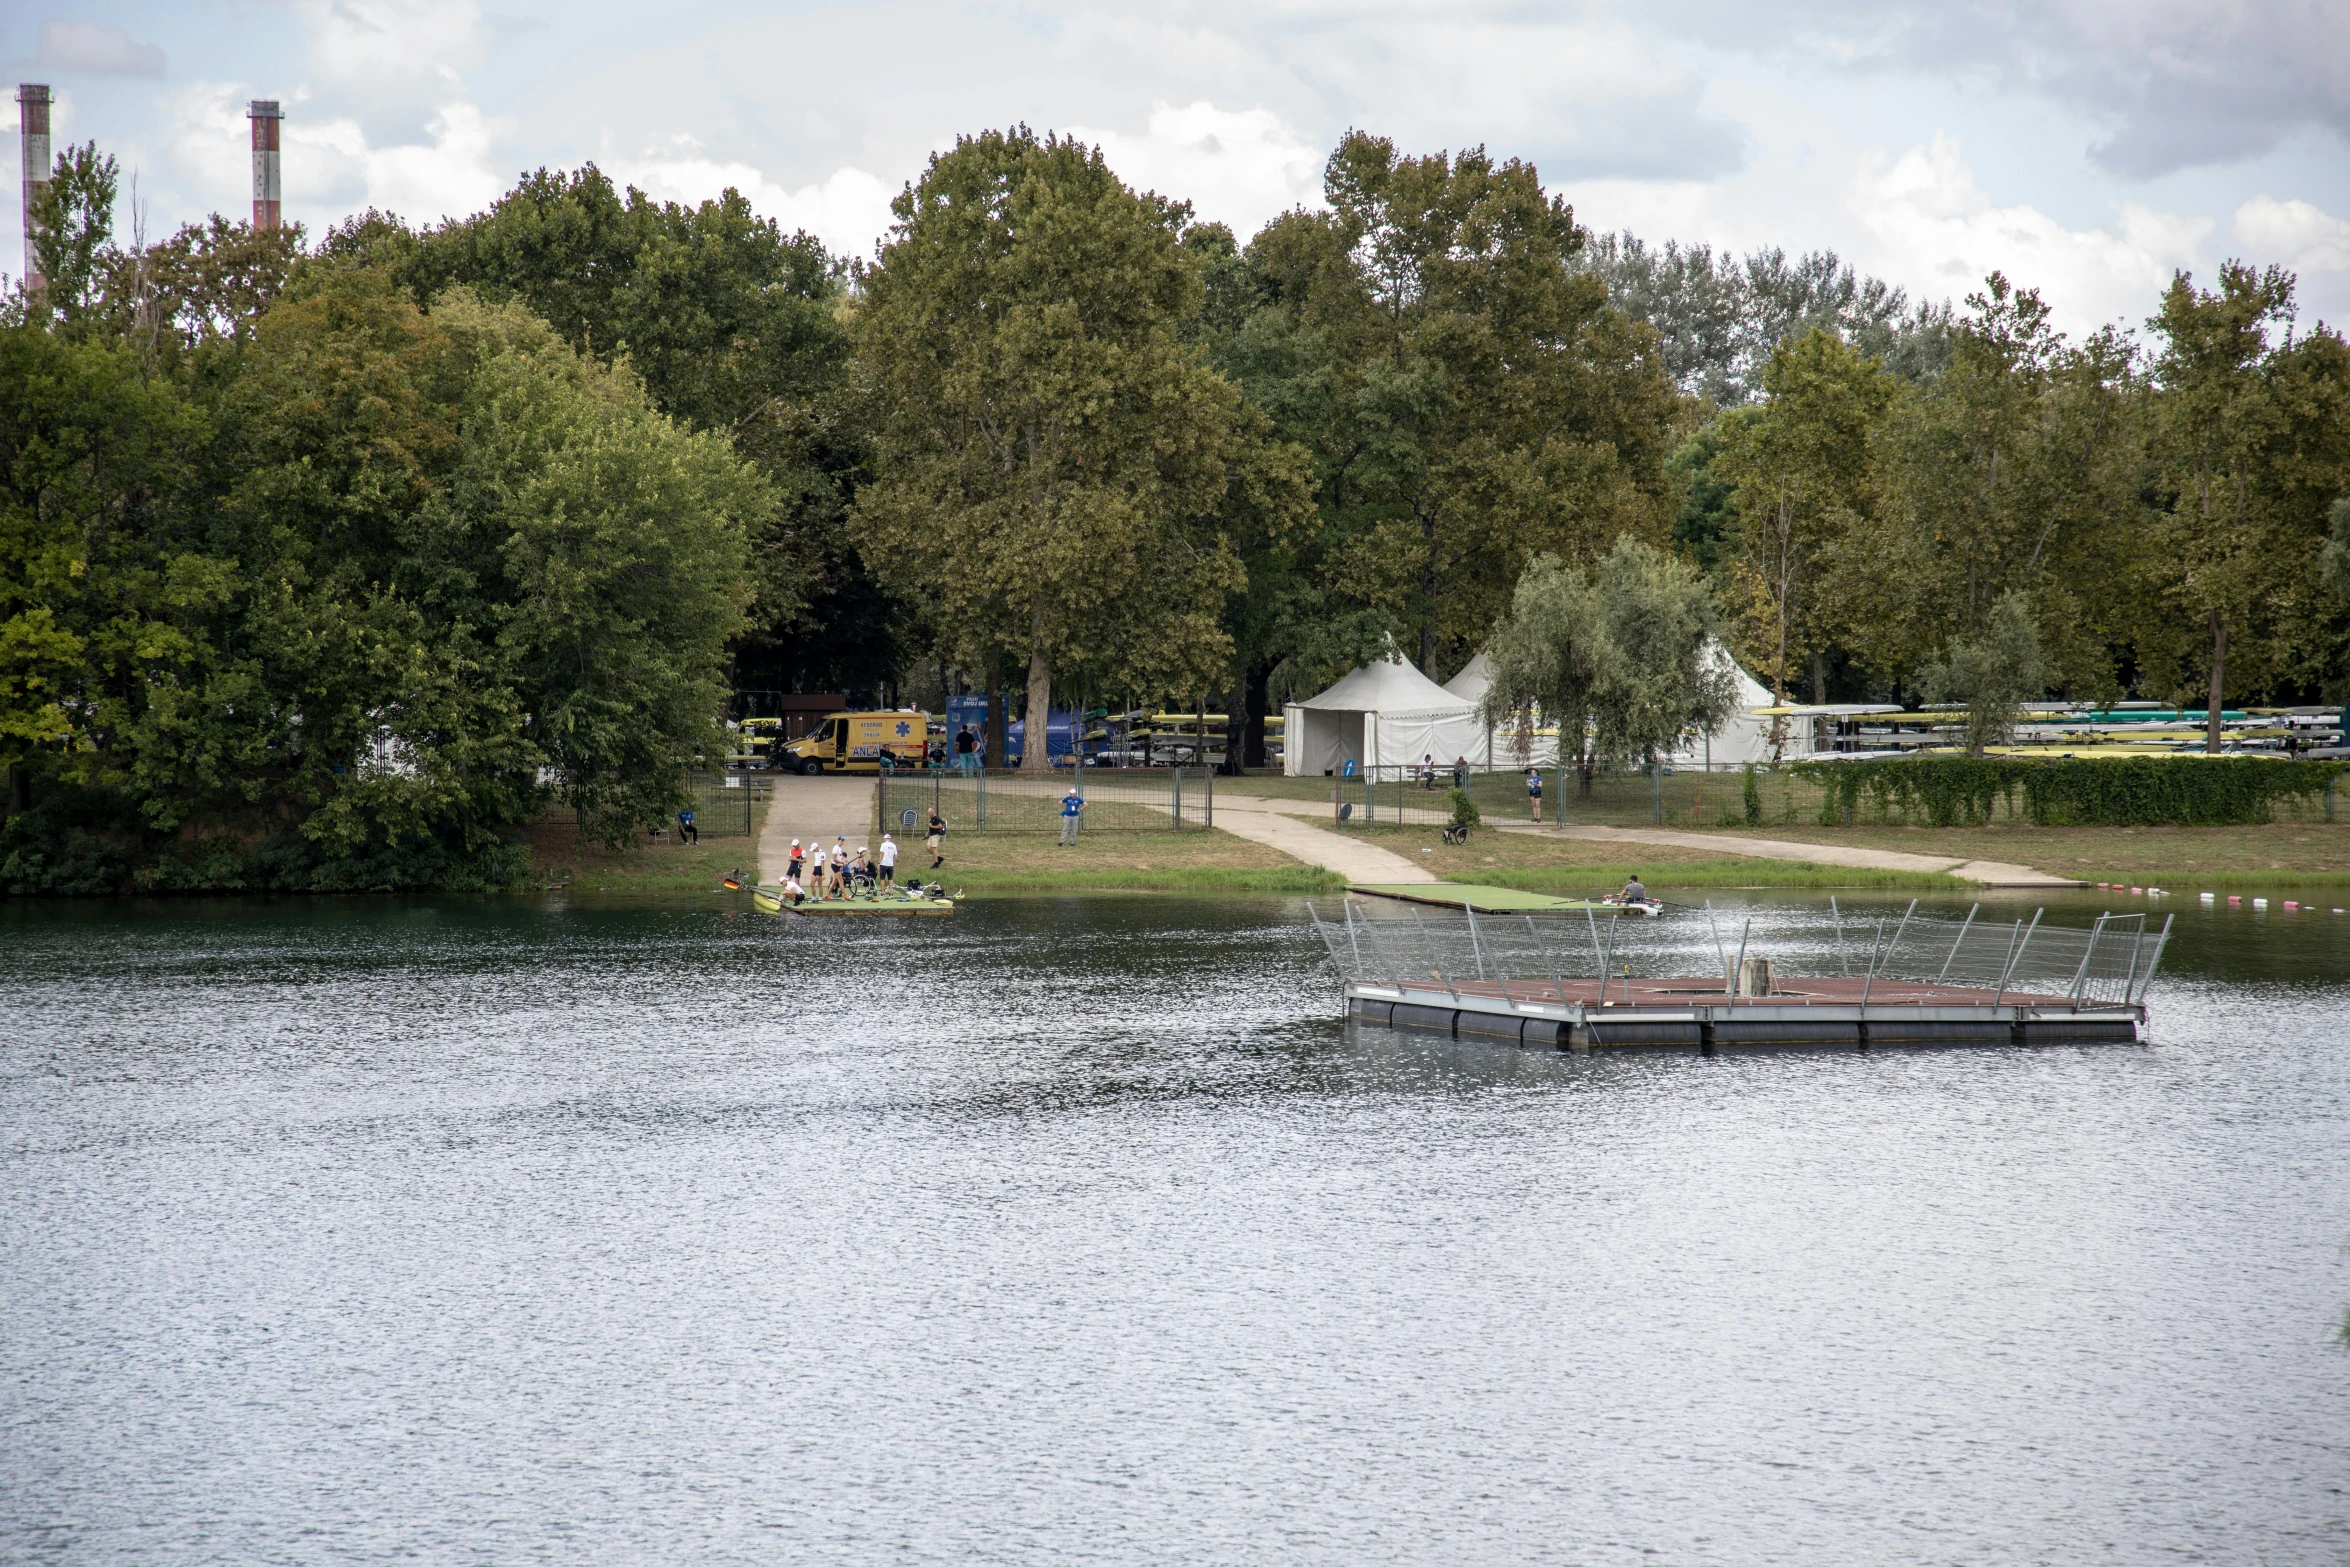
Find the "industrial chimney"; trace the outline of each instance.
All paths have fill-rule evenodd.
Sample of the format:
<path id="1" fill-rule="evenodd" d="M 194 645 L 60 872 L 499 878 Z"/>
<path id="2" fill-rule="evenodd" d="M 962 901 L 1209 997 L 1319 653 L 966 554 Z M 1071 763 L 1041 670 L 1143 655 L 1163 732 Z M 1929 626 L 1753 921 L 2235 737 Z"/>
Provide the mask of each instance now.
<path id="1" fill-rule="evenodd" d="M 279 228 L 281 219 L 281 187 L 280 156 L 282 113 L 278 100 L 251 100 L 250 114 L 253 178 L 253 227 L 258 230 Z"/>
<path id="2" fill-rule="evenodd" d="M 50 109 L 53 95 L 46 84 L 21 84 L 18 91 L 22 156 L 22 185 L 25 251 L 24 286 L 27 295 L 40 289 L 43 281 L 37 266 L 32 219 L 33 202 L 39 188 L 52 178 Z"/>

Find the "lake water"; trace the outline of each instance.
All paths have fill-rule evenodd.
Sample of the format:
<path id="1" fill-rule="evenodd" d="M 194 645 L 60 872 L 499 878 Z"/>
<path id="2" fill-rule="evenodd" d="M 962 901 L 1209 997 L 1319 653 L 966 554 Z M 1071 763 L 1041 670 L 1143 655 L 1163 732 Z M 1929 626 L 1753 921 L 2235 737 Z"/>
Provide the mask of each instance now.
<path id="1" fill-rule="evenodd" d="M 1711 1059 L 1574 1057 L 1347 1027 L 1299 903 L 1141 898 L 980 902 L 947 923 L 775 923 L 693 905 L 585 907 L 349 900 L 0 909 L 0 1559 L 32 1562 L 1067 1563 L 2340 1563 L 2350 1551 L 2350 1356 L 2334 1340 L 2350 1297 L 2350 917 L 2186 911 L 2154 994 L 2153 1046 Z"/>

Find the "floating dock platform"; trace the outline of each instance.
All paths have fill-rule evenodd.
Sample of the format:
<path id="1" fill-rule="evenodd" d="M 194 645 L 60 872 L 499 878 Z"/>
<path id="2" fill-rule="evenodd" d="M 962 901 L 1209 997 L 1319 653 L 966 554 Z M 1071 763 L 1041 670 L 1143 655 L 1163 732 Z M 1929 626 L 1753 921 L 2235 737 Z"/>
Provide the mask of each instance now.
<path id="1" fill-rule="evenodd" d="M 1838 913 L 1833 944 L 1804 942 L 1800 961 L 1781 931 L 1782 956 L 1751 951 L 1751 932 L 1704 927 L 1724 969 L 1712 976 L 1635 976 L 1616 923 L 1592 924 L 1587 947 L 1575 922 L 1534 917 L 1372 918 L 1349 902 L 1340 922 L 1311 915 L 1343 977 L 1346 1014 L 1357 1022 L 1565 1050 L 1621 1049 L 1712 1054 L 1793 1049 L 1827 1050 L 2141 1042 L 2148 1022 L 2144 994 L 2171 928 L 2149 931 L 2143 915 L 2104 916 L 2088 929 L 2029 924 L 1915 918 L 1915 903 L 1896 923 L 1888 917 L 1849 941 Z M 1833 968 L 1830 973 L 1796 976 L 1798 966 Z"/>

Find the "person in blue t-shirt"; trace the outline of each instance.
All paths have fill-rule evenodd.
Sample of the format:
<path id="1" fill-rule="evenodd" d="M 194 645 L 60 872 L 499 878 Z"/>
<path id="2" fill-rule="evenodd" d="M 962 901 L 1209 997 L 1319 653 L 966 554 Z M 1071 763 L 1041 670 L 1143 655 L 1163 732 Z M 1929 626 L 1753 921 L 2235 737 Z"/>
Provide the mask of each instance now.
<path id="1" fill-rule="evenodd" d="M 1062 799 L 1060 809 L 1062 823 L 1059 846 L 1072 846 L 1077 842 L 1081 815 L 1085 802 L 1081 795 L 1073 787 Z"/>
<path id="2" fill-rule="evenodd" d="M 698 829 L 696 825 L 696 812 L 691 808 L 681 809 L 677 814 L 679 826 L 679 839 L 681 843 L 690 842 L 698 844 Z"/>

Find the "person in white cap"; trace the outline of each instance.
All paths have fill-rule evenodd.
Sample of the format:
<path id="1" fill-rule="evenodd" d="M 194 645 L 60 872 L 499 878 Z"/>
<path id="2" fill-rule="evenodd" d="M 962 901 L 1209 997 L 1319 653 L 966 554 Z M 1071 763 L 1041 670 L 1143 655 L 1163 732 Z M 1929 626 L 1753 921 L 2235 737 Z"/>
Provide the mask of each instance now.
<path id="1" fill-rule="evenodd" d="M 892 836 L 885 831 L 880 847 L 878 862 L 878 883 L 877 890 L 894 888 L 894 870 L 899 850 Z"/>
<path id="2" fill-rule="evenodd" d="M 826 853 L 820 843 L 814 847 L 809 861 L 810 873 L 807 884 L 811 888 L 817 901 L 822 901 L 826 892 Z"/>
<path id="3" fill-rule="evenodd" d="M 794 881 L 799 879 L 805 858 L 801 841 L 795 837 L 791 843 L 788 858 L 787 879 Z"/>

